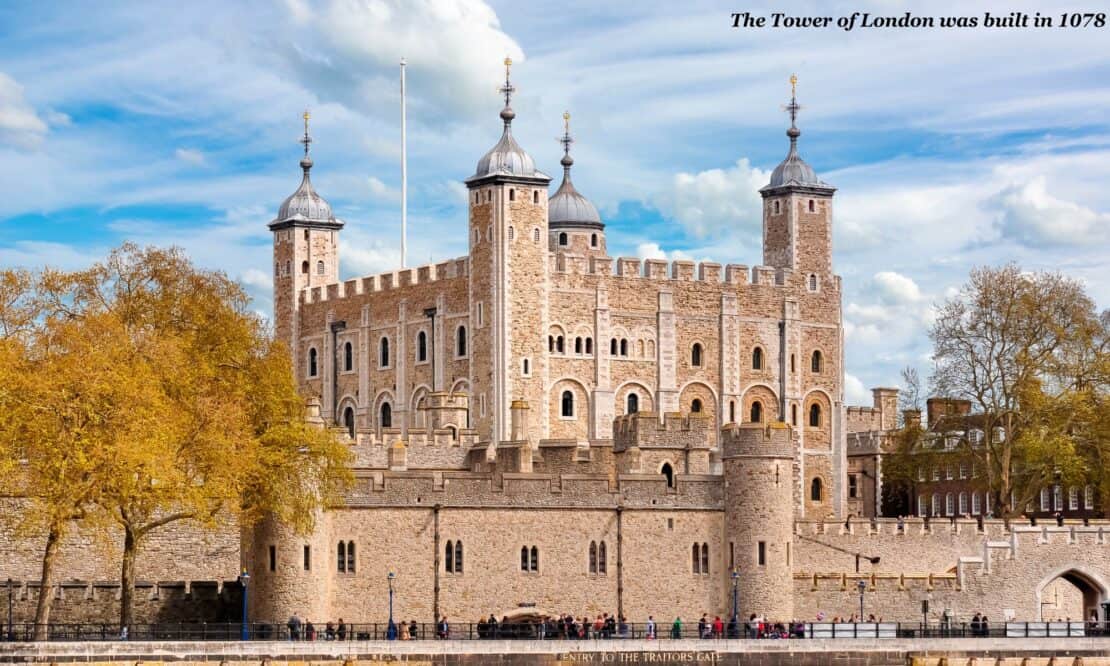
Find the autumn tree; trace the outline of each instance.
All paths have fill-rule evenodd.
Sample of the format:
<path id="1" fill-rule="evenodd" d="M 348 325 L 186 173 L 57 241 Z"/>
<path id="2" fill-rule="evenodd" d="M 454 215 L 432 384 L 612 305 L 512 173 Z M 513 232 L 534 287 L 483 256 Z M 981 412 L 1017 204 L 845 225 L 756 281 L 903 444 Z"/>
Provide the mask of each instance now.
<path id="1" fill-rule="evenodd" d="M 120 626 L 131 626 L 137 554 L 152 531 L 183 520 L 214 528 L 234 515 L 245 524 L 271 513 L 300 529 L 309 529 L 316 509 L 335 502 L 349 478 L 347 449 L 326 431 L 305 423 L 303 399 L 297 394 L 288 352 L 271 338 L 265 321 L 249 309 L 249 299 L 240 286 L 223 274 L 195 269 L 179 250 L 141 249 L 127 244 L 88 270 L 66 273 L 47 271 L 37 283 L 37 295 L 45 321 L 65 321 L 79 331 L 101 320 L 114 329 L 106 345 L 114 356 L 116 381 L 123 389 L 145 397 L 129 405 L 132 416 L 142 426 L 128 429 L 127 437 L 112 439 L 106 468 L 98 469 L 97 493 L 88 499 L 100 519 L 113 522 L 123 531 Z"/>
<path id="2" fill-rule="evenodd" d="M 970 401 L 976 421 L 975 428 L 983 433 L 982 442 L 971 442 L 966 430 L 957 445 L 943 455 L 973 462 L 986 476 L 986 486 L 998 513 L 1007 518 L 1024 510 L 1042 488 L 1059 483 L 1077 483 L 1106 473 L 1105 461 L 1096 459 L 1106 451 L 1106 430 L 1097 417 L 1097 404 L 1105 404 L 1107 388 L 1105 369 L 1107 316 L 1098 314 L 1092 301 L 1078 281 L 1050 272 L 1028 273 L 1011 264 L 1000 268 L 977 268 L 959 293 L 939 305 L 930 337 L 934 346 L 932 386 L 935 395 Z M 898 435 L 896 446 L 900 454 L 891 468 L 907 478 L 913 468 L 926 465 L 944 449 L 923 430 L 906 428 Z"/>

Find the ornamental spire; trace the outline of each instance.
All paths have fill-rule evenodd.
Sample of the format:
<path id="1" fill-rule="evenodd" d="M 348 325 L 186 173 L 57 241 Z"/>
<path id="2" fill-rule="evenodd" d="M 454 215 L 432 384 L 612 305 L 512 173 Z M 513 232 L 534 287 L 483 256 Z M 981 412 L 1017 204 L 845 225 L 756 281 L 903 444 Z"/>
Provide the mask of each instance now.
<path id="1" fill-rule="evenodd" d="M 510 78 L 510 72 L 512 61 L 507 55 L 503 62 L 505 67 L 505 83 L 498 90 L 505 98 L 505 106 L 500 113 L 500 117 L 503 119 L 506 129 L 508 129 L 515 114 L 510 105 L 512 95 L 516 90 L 512 84 Z"/>
<path id="2" fill-rule="evenodd" d="M 564 155 L 560 162 L 563 166 L 564 170 L 564 179 L 569 179 L 570 168 L 574 161 L 570 154 L 570 145 L 575 141 L 570 133 L 569 126 L 570 115 L 569 111 L 565 111 L 563 115 L 564 123 L 564 133 L 562 137 L 558 137 L 557 141 L 563 145 L 564 151 Z"/>
<path id="3" fill-rule="evenodd" d="M 796 151 L 796 141 L 801 132 L 796 125 L 797 116 L 802 107 L 797 103 L 796 92 L 797 77 L 793 73 L 790 78 L 791 90 L 791 99 L 790 103 L 781 107 L 790 115 L 791 125 L 786 133 L 791 141 L 791 152 Z"/>
<path id="4" fill-rule="evenodd" d="M 304 155 L 300 163 L 307 177 L 309 171 L 313 164 L 309 155 L 310 145 L 313 141 L 309 133 L 309 127 L 310 113 L 308 109 L 303 112 L 304 130 L 304 136 L 298 141 L 304 145 Z"/>

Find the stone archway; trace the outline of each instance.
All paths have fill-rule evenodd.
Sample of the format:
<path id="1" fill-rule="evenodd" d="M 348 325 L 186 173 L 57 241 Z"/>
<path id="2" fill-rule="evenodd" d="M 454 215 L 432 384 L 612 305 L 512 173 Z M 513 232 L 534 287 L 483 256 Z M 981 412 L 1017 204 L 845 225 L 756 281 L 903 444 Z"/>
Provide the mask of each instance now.
<path id="1" fill-rule="evenodd" d="M 1110 599 L 1110 589 L 1102 577 L 1078 565 L 1065 565 L 1054 570 L 1044 577 L 1037 586 L 1035 594 L 1037 616 L 1038 620 L 1054 620 L 1060 615 L 1069 616 L 1075 621 L 1088 619 L 1093 611 L 1098 613 L 1098 617 L 1103 621 L 1107 620 L 1100 604 Z M 1045 604 L 1053 602 L 1047 598 L 1059 588 L 1062 580 L 1078 591 L 1082 598 L 1082 615 L 1077 618 L 1067 611 L 1056 613 L 1049 609 L 1046 617 Z"/>

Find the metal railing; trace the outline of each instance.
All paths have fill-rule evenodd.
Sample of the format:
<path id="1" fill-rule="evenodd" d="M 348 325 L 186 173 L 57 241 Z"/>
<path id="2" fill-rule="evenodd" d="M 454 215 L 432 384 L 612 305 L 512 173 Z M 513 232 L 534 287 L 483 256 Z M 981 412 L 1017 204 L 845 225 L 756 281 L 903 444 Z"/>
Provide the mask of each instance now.
<path id="1" fill-rule="evenodd" d="M 612 627 L 599 629 L 593 624 L 550 622 L 544 623 L 450 623 L 446 631 L 435 623 L 398 623 L 391 628 L 388 623 L 314 624 L 240 623 L 173 623 L 133 624 L 123 633 L 117 624 L 90 624 L 52 623 L 47 626 L 47 641 L 300 641 L 439 640 L 606 640 L 641 639 L 656 640 L 689 639 L 713 640 L 736 639 L 969 638 L 1085 637 L 1110 637 L 1110 625 L 1106 622 L 1011 622 L 983 625 L 968 623 L 840 623 L 826 622 L 770 623 L 726 622 L 715 631 L 712 623 L 702 628 L 697 622 L 667 623 L 619 623 Z M 34 641 L 36 624 L 22 623 L 0 628 L 0 640 L 21 642 Z"/>

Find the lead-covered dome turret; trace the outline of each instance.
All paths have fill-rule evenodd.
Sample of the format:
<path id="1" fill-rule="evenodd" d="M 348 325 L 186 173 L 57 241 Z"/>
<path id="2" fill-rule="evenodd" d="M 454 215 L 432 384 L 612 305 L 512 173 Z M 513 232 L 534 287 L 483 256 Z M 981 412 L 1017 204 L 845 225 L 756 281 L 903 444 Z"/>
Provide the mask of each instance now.
<path id="1" fill-rule="evenodd" d="M 500 91 L 505 97 L 505 105 L 499 114 L 504 123 L 503 133 L 499 140 L 478 162 L 474 173 L 466 182 L 480 180 L 488 177 L 501 176 L 550 179 L 547 175 L 536 169 L 534 160 L 515 140 L 512 134 L 511 124 L 516 115 L 510 105 L 511 95 L 515 90 L 509 79 L 509 73 L 512 62 L 510 58 L 506 58 L 504 62 L 506 69 L 506 80 Z"/>
<path id="2" fill-rule="evenodd" d="M 571 179 L 570 169 L 574 162 L 569 153 L 569 146 L 574 141 L 569 132 L 569 113 L 564 113 L 565 133 L 559 140 L 564 146 L 564 155 L 560 162 L 564 170 L 563 182 L 548 202 L 549 229 L 584 228 L 603 230 L 604 226 L 597 209 L 586 197 L 577 191 Z"/>

